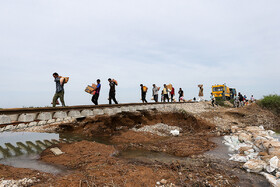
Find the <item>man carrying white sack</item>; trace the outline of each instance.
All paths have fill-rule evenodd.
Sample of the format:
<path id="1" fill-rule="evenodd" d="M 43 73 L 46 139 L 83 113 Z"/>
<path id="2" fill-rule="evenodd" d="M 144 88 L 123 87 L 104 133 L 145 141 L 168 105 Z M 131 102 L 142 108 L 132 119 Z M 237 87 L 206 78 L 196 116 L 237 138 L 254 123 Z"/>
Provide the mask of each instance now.
<path id="1" fill-rule="evenodd" d="M 54 81 L 55 83 L 56 81 L 56 92 L 53 98 L 53 102 L 52 103 L 54 108 L 56 106 L 56 102 L 59 97 L 62 105 L 63 106 L 65 106 L 64 99 L 64 90 L 63 85 L 64 87 L 64 82 L 63 80 L 61 84 L 60 79 L 61 78 L 63 78 L 57 74 L 59 73 L 54 72 L 56 73 L 53 73 Z"/>

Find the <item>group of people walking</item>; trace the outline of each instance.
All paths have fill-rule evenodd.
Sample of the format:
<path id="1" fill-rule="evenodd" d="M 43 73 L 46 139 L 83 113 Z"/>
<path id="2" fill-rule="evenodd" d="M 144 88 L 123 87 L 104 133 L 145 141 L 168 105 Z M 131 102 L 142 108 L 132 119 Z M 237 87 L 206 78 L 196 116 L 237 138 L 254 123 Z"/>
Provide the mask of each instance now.
<path id="1" fill-rule="evenodd" d="M 175 90 L 173 86 L 172 85 L 170 89 L 169 90 L 166 84 L 164 84 L 163 87 L 161 94 L 161 102 L 167 102 L 171 101 L 171 102 L 175 101 L 174 94 L 175 96 Z M 156 102 L 160 102 L 158 101 L 159 97 L 159 93 L 160 87 L 158 87 L 154 84 L 153 84 L 152 92 L 153 100 Z M 143 103 L 147 103 L 146 97 L 148 88 L 142 84 L 140 84 L 141 90 L 141 99 Z M 179 96 L 179 101 L 183 101 L 184 92 L 183 91 L 181 87 L 178 92 Z M 170 94 L 170 98 L 169 96 Z"/>
<path id="2" fill-rule="evenodd" d="M 253 95 L 252 94 L 250 100 L 249 101 L 246 95 L 243 95 L 239 92 L 237 96 L 236 93 L 233 99 L 233 103 L 234 107 L 243 107 L 243 106 L 248 104 L 250 103 L 254 103 L 256 101 Z M 212 92 L 211 91 L 210 100 L 211 98 L 211 103 L 214 108 L 215 105 L 219 105 L 216 102 L 216 98 L 214 96 Z"/>
<path id="3" fill-rule="evenodd" d="M 55 94 L 53 98 L 52 105 L 54 108 L 58 103 L 58 99 L 60 99 L 62 106 L 65 106 L 64 97 L 64 84 L 67 82 L 61 81 L 62 77 L 58 75 L 59 74 L 55 72 L 54 74 L 53 72 L 54 81 L 56 84 L 56 90 Z M 170 102 L 168 101 L 174 102 L 175 100 L 174 95 L 175 97 L 175 90 L 173 86 L 164 84 L 163 87 L 161 94 L 161 102 Z M 109 78 L 108 80 L 110 89 L 109 90 L 109 96 L 108 100 L 111 105 L 113 100 L 115 104 L 118 104 L 118 101 L 116 99 L 116 90 L 117 82 L 113 79 Z M 96 105 L 98 105 L 98 99 L 100 94 L 101 88 L 101 80 L 97 79 L 96 83 L 97 83 L 95 88 L 90 93 L 93 95 L 91 101 Z M 160 87 L 158 87 L 154 84 L 153 83 L 152 93 L 153 99 L 155 102 L 159 102 L 159 94 Z M 147 103 L 146 97 L 148 89 L 148 88 L 142 84 L 140 84 L 141 90 L 141 99 L 143 103 Z M 178 92 L 179 95 L 178 100 L 180 101 L 184 101 L 184 93 L 181 87 Z"/>
<path id="4" fill-rule="evenodd" d="M 239 91 L 238 95 L 235 95 L 234 102 L 234 106 L 237 107 L 241 107 L 250 103 L 254 103 L 255 101 L 255 99 L 253 95 L 252 94 L 250 100 L 248 99 L 246 95 L 242 95 Z"/>
<path id="5" fill-rule="evenodd" d="M 65 106 L 64 97 L 64 84 L 66 83 L 64 79 L 55 72 L 54 74 L 53 72 L 54 81 L 56 84 L 56 91 L 54 96 L 53 97 L 52 106 L 55 107 L 58 103 L 58 98 L 60 99 L 62 107 L 63 106 Z M 174 95 L 175 97 L 175 91 L 174 87 L 170 84 L 168 85 L 164 84 L 161 93 L 161 102 L 174 102 L 175 100 Z M 246 95 L 243 96 L 239 91 L 238 95 L 235 95 L 234 100 L 234 106 L 237 107 L 243 106 L 247 104 L 250 100 L 251 103 L 255 102 L 253 95 L 251 97 L 249 101 L 246 96 Z M 112 99 L 116 105 L 118 102 L 116 99 L 116 90 L 117 82 L 113 79 L 109 78 L 108 80 L 110 89 L 109 90 L 109 104 L 112 104 Z M 101 88 L 101 83 L 100 79 L 97 79 L 97 82 L 96 87 L 92 90 L 91 94 L 93 95 L 91 101 L 96 105 L 98 105 L 98 99 L 100 94 Z M 160 87 L 157 87 L 156 84 L 153 84 L 152 93 L 153 98 L 152 98 L 155 102 L 159 102 L 159 95 Z M 147 103 L 146 97 L 147 95 L 148 87 L 147 87 L 142 84 L 140 84 L 141 90 L 141 99 L 143 103 Z M 181 87 L 180 89 L 179 87 L 178 96 L 179 94 L 178 100 L 179 102 L 184 101 L 184 92 Z M 211 92 L 211 97 L 210 95 L 212 106 L 216 104 L 214 95 Z"/>
<path id="6" fill-rule="evenodd" d="M 62 78 L 57 72 L 53 73 L 54 81 L 56 84 L 56 90 L 55 94 L 53 98 L 52 105 L 54 108 L 58 103 L 58 99 L 60 99 L 62 106 L 65 106 L 64 97 L 64 86 L 65 82 L 60 80 Z M 112 104 L 112 99 L 116 105 L 118 103 L 115 97 L 116 95 L 116 90 L 115 86 L 117 85 L 117 82 L 112 80 L 110 77 L 108 80 L 110 89 L 109 90 L 109 104 Z M 93 95 L 91 101 L 96 105 L 98 105 L 98 100 L 101 89 L 101 83 L 100 79 L 97 79 L 97 83 L 96 88 L 90 93 Z"/>

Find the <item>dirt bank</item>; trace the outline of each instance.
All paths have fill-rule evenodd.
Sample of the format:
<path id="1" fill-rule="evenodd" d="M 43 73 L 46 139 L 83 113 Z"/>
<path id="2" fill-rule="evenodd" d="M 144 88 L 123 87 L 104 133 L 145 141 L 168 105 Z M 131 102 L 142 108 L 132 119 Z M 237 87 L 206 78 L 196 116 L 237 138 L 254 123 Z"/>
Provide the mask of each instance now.
<path id="1" fill-rule="evenodd" d="M 58 126 L 57 131 L 60 132 L 70 131 L 76 133 L 82 134 L 86 136 L 113 136 L 119 134 L 128 130 L 134 127 L 139 128 L 146 125 L 153 125 L 159 123 L 167 124 L 171 126 L 177 126 L 183 129 L 182 133 L 193 133 L 208 132 L 216 127 L 215 125 L 185 112 L 177 112 L 169 113 L 159 112 L 155 110 L 155 111 L 148 112 L 144 111 L 131 113 L 125 112 L 111 116 L 104 115 L 87 118 L 82 121 L 70 124 L 65 124 Z"/>

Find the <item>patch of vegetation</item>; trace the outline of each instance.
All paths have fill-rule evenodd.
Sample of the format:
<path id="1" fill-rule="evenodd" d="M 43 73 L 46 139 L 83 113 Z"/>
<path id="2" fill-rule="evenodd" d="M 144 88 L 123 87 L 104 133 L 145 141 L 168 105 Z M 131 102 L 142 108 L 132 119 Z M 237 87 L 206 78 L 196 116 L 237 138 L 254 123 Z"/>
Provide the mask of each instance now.
<path id="1" fill-rule="evenodd" d="M 225 102 L 222 97 L 218 97 L 214 99 L 217 101 L 215 101 L 217 105 L 222 106 L 226 106 L 225 103 Z"/>
<path id="2" fill-rule="evenodd" d="M 179 109 L 179 112 L 185 114 L 187 114 L 186 110 L 182 109 Z"/>
<path id="3" fill-rule="evenodd" d="M 257 100 L 257 104 L 261 106 L 262 107 L 266 108 L 270 110 L 274 113 L 278 115 L 280 115 L 280 96 L 275 94 L 276 95 L 272 95 L 264 96 L 264 98 L 258 101 Z"/>

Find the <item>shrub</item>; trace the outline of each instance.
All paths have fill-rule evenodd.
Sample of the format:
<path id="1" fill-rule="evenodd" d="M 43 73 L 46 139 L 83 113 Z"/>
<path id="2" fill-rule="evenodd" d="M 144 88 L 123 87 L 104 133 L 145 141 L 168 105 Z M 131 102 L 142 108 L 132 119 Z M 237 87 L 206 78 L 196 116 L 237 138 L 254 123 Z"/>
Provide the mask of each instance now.
<path id="1" fill-rule="evenodd" d="M 280 115 L 280 96 L 275 94 L 276 95 L 272 95 L 264 96 L 264 98 L 258 101 L 257 104 L 260 105 L 260 106 L 268 109 L 275 113 L 275 114 Z"/>
<path id="2" fill-rule="evenodd" d="M 216 104 L 220 106 L 225 106 L 225 101 L 220 97 L 215 98 L 216 100 Z"/>

